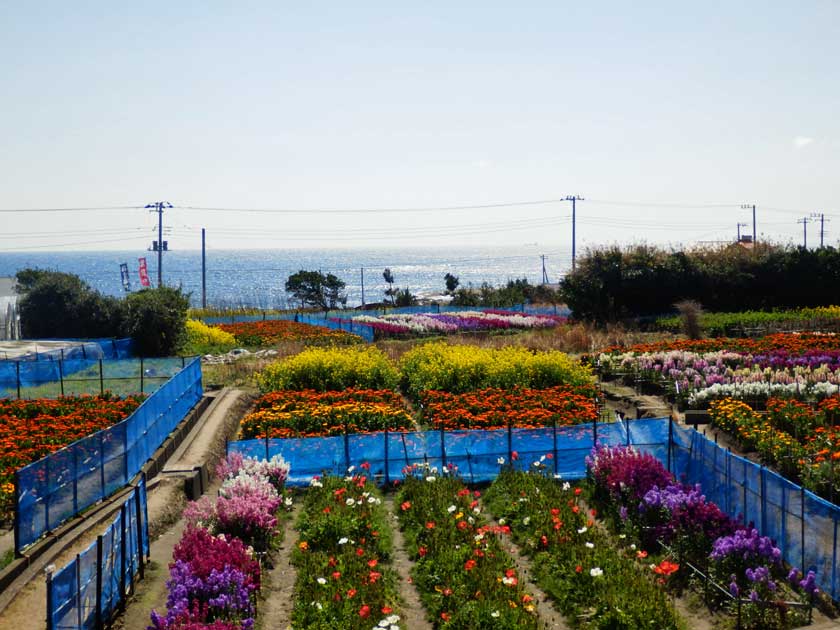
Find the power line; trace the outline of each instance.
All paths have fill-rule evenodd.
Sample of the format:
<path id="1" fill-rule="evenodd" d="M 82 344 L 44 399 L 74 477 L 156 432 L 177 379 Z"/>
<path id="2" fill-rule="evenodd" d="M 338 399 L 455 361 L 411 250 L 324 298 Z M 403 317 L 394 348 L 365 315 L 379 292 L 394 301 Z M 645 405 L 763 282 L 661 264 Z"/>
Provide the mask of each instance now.
<path id="1" fill-rule="evenodd" d="M 105 207 L 80 207 L 58 208 L 22 208 L 0 209 L 0 213 L 32 213 L 55 212 L 73 212 L 96 211 L 118 210 L 139 209 L 143 209 L 143 206 L 109 206 Z"/>
<path id="2" fill-rule="evenodd" d="M 397 213 L 430 212 L 478 209 L 485 209 L 553 204 L 563 202 L 564 198 L 555 199 L 533 200 L 479 204 L 423 207 L 391 207 L 369 208 L 349 208 L 345 209 L 327 208 L 313 208 L 309 209 L 295 208 L 234 208 L 187 206 L 174 206 L 180 209 L 191 210 L 229 212 L 244 212 L 282 214 L 332 214 Z"/>

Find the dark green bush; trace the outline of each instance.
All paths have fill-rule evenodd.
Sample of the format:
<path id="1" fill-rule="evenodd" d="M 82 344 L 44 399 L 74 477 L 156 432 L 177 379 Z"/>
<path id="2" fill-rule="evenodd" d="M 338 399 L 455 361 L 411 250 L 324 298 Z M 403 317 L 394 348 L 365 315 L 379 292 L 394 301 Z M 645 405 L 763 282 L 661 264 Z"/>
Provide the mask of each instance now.
<path id="1" fill-rule="evenodd" d="M 166 287 L 151 289 L 145 289 L 129 295 L 125 300 L 125 333 L 133 338 L 135 353 L 141 356 L 169 356 L 175 354 L 185 340 L 185 327 L 190 298 L 178 289 Z"/>

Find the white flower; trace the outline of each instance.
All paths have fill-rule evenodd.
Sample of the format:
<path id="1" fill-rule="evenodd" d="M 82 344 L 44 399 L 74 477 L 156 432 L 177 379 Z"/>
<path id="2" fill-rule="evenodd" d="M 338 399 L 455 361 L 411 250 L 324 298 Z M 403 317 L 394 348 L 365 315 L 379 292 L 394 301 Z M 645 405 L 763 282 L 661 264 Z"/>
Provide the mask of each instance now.
<path id="1" fill-rule="evenodd" d="M 564 491 L 568 491 L 570 488 L 571 487 L 569 482 L 564 482 L 562 489 Z"/>
<path id="2" fill-rule="evenodd" d="M 327 580 L 325 578 L 321 577 L 320 577 L 318 578 L 317 579 L 317 583 L 321 585 L 322 585 L 326 584 Z"/>
<path id="3" fill-rule="evenodd" d="M 436 479 L 436 477 L 434 476 L 427 476 L 426 479 L 427 482 L 434 482 Z"/>
<path id="4" fill-rule="evenodd" d="M 351 507 L 355 505 L 356 501 L 351 497 L 352 498 L 347 498 L 345 502 L 347 506 L 349 506 Z"/>
<path id="5" fill-rule="evenodd" d="M 499 525 L 504 525 L 506 523 L 506 519 L 504 518 L 500 518 L 498 521 Z"/>
<path id="6" fill-rule="evenodd" d="M 450 505 L 447 509 L 448 513 L 452 513 L 456 511 L 457 507 L 454 505 Z"/>
<path id="7" fill-rule="evenodd" d="M 400 619 L 399 615 L 394 614 L 386 618 L 389 624 L 394 625 L 392 624 L 397 624 Z"/>
<path id="8" fill-rule="evenodd" d="M 321 603 L 319 602 L 313 602 L 314 605 L 319 611 L 324 609 Z"/>
<path id="9" fill-rule="evenodd" d="M 289 507 L 293 505 L 293 501 L 291 497 L 286 497 L 284 501 L 285 506 Z"/>
<path id="10" fill-rule="evenodd" d="M 587 531 L 587 527 L 585 525 L 577 530 L 578 533 L 581 534 L 585 533 Z"/>
<path id="11" fill-rule="evenodd" d="M 523 525 L 527 526 L 528 524 L 529 526 L 530 520 L 531 520 L 529 516 L 523 519 Z"/>
<path id="12" fill-rule="evenodd" d="M 369 503 L 367 504 L 372 504 L 377 503 L 377 498 L 375 497 L 368 497 L 367 502 Z"/>
<path id="13" fill-rule="evenodd" d="M 353 465 L 351 465 L 347 470 L 348 473 L 351 473 L 355 470 L 355 466 Z"/>
<path id="14" fill-rule="evenodd" d="M 590 576 L 595 577 L 599 577 L 603 575 L 603 571 L 602 569 L 598 567 L 593 567 L 595 568 L 590 569 Z"/>
<path id="15" fill-rule="evenodd" d="M 323 485 L 317 478 L 312 478 L 310 482 L 310 486 L 312 487 L 316 487 L 320 488 L 324 486 Z"/>
<path id="16" fill-rule="evenodd" d="M 491 614 L 491 617 L 496 618 L 497 618 L 501 615 L 500 614 L 498 610 L 494 610 Z"/>
<path id="17" fill-rule="evenodd" d="M 633 550 L 637 549 L 636 548 L 636 546 L 634 543 L 630 545 L 630 549 Z"/>
<path id="18" fill-rule="evenodd" d="M 595 547 L 594 543 L 590 542 L 586 542 L 585 545 L 587 548 L 592 549 Z"/>
<path id="19" fill-rule="evenodd" d="M 620 534 L 618 537 L 621 539 L 625 539 L 626 538 L 626 534 Z"/>
<path id="20" fill-rule="evenodd" d="M 338 544 L 341 545 L 347 544 L 349 540 L 347 537 L 343 537 L 339 539 Z"/>
<path id="21" fill-rule="evenodd" d="M 475 523 L 475 519 L 471 516 L 470 515 L 467 519 L 468 523 L 471 525 Z M 501 522 L 500 523 L 501 525 Z"/>
<path id="22" fill-rule="evenodd" d="M 502 465 L 504 465 L 505 461 L 505 459 L 504 457 L 501 457 L 497 458 L 497 464 Z"/>

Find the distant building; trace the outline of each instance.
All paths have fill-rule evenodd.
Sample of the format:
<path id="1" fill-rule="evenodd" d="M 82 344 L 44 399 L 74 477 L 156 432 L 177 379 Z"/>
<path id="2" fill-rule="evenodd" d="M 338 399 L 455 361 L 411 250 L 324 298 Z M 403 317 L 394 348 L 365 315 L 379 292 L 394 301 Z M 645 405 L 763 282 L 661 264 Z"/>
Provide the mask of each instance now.
<path id="1" fill-rule="evenodd" d="M 0 277 L 0 340 L 7 340 L 20 339 L 20 320 L 17 305 L 17 294 L 15 290 L 16 282 L 15 278 Z"/>

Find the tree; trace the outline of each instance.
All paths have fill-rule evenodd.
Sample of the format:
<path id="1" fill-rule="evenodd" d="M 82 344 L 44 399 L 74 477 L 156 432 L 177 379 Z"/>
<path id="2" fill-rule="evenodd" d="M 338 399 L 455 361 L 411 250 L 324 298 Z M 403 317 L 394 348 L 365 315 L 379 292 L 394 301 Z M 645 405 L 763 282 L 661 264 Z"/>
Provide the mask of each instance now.
<path id="1" fill-rule="evenodd" d="M 457 288 L 459 284 L 459 278 L 450 273 L 446 273 L 444 277 L 446 285 L 446 293 L 450 294 L 454 293 Z"/>
<path id="2" fill-rule="evenodd" d="M 187 313 L 189 306 L 189 295 L 182 293 L 181 288 L 163 287 L 145 289 L 128 295 L 125 300 L 125 332 L 131 336 L 134 343 L 134 352 L 141 356 L 170 356 L 175 354 L 185 341 Z"/>
<path id="3" fill-rule="evenodd" d="M 383 272 L 383 277 L 385 281 L 390 287 L 384 291 L 386 296 L 390 297 L 391 303 L 394 304 L 395 302 L 395 296 L 398 291 L 393 288 L 394 281 L 394 277 L 390 269 L 391 268 L 385 268 Z"/>
<path id="4" fill-rule="evenodd" d="M 413 295 L 407 287 L 402 290 L 397 289 L 394 297 L 395 305 L 399 307 L 417 305 L 418 302 L 416 296 Z"/>
<path id="5" fill-rule="evenodd" d="M 346 304 L 347 296 L 343 291 L 347 284 L 332 273 L 325 275 L 319 271 L 309 271 L 302 270 L 289 276 L 285 284 L 286 291 L 291 294 L 294 299 L 300 301 L 301 309 L 308 306 L 325 309 L 334 309 Z"/>

